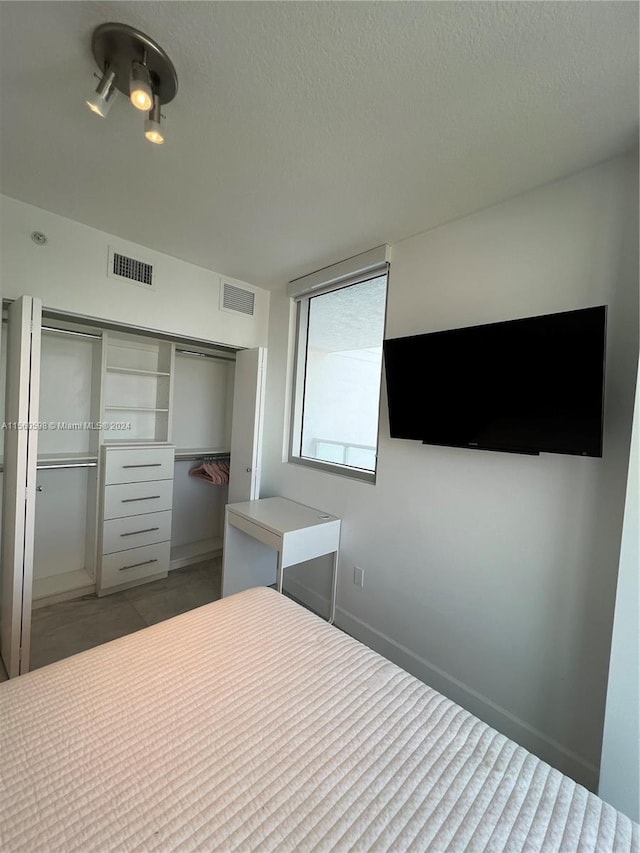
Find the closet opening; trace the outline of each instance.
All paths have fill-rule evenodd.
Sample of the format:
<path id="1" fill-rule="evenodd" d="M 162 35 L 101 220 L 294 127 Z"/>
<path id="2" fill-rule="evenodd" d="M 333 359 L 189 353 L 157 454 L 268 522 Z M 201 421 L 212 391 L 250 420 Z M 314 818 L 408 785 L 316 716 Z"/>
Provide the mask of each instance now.
<path id="1" fill-rule="evenodd" d="M 37 457 L 31 595 L 30 668 L 35 668 L 220 598 L 224 514 L 234 470 L 247 470 L 242 454 L 254 454 L 260 419 L 256 416 L 252 447 L 246 447 L 247 424 L 234 436 L 233 411 L 245 392 L 236 382 L 237 351 L 228 347 L 44 311 L 39 329 Z M 4 319 L 0 353 L 0 411 L 4 423 L 7 371 L 20 370 L 7 354 L 7 330 Z M 251 499 L 258 494 L 240 494 L 234 484 L 234 500 Z M 0 489 L 5 478 L 0 460 Z"/>

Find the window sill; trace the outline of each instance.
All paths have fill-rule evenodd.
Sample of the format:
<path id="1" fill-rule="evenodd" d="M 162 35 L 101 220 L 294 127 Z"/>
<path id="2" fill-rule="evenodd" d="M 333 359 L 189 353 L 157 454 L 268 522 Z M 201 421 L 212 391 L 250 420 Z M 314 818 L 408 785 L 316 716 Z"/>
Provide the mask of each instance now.
<path id="1" fill-rule="evenodd" d="M 336 463 L 331 463 L 304 457 L 290 455 L 287 462 L 316 470 L 329 474 L 335 475 L 360 482 L 368 483 L 374 486 L 376 481 L 376 473 L 343 465 Z"/>

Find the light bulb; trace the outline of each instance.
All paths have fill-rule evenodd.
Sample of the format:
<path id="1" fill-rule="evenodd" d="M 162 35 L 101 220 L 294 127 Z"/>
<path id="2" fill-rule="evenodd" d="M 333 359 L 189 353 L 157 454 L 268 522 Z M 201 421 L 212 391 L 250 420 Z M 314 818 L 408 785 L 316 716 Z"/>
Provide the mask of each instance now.
<path id="1" fill-rule="evenodd" d="M 142 111 L 148 111 L 152 108 L 153 100 L 150 77 L 148 70 L 142 63 L 135 61 L 131 65 L 130 88 L 130 99 L 133 106 Z"/>
<path id="2" fill-rule="evenodd" d="M 164 138 L 161 132 L 157 128 L 148 126 L 152 124 L 151 122 L 147 121 L 145 124 L 145 138 L 149 141 L 155 144 L 164 144 Z"/>
<path id="3" fill-rule="evenodd" d="M 93 96 L 86 101 L 86 105 L 95 113 L 101 117 L 106 117 L 117 93 L 114 83 L 115 73 L 106 69 Z"/>
<path id="4" fill-rule="evenodd" d="M 153 105 L 145 122 L 144 134 L 147 140 L 155 144 L 164 144 L 164 136 L 161 125 L 161 118 L 159 96 L 156 94 L 153 99 Z"/>

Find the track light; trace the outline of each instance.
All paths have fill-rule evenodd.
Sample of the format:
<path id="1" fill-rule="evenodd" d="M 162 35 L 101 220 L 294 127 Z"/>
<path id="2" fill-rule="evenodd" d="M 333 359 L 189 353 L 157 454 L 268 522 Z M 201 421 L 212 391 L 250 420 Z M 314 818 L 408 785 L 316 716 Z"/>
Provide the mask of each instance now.
<path id="1" fill-rule="evenodd" d="M 157 95 L 154 95 L 153 105 L 151 110 L 145 123 L 144 135 L 147 140 L 155 144 L 164 144 L 164 135 L 161 126 L 161 117 L 159 100 Z"/>
<path id="2" fill-rule="evenodd" d="M 130 87 L 130 100 L 133 106 L 142 111 L 151 111 L 153 104 L 153 97 L 149 72 L 145 65 L 140 62 L 134 61 L 131 66 Z"/>
<path id="3" fill-rule="evenodd" d="M 148 113 L 145 123 L 145 137 L 154 144 L 163 144 L 164 135 L 161 125 L 161 107 L 175 97 L 178 87 L 177 75 L 174 66 L 164 50 L 147 35 L 125 24 L 117 23 L 105 23 L 95 29 L 92 39 L 92 51 L 97 64 L 103 75 L 95 95 L 87 101 L 88 107 L 101 116 L 105 116 L 118 90 L 126 94 L 135 108 Z"/>
<path id="4" fill-rule="evenodd" d="M 106 68 L 93 96 L 86 101 L 86 105 L 95 113 L 102 117 L 106 116 L 117 94 L 117 90 L 114 84 L 115 72 Z"/>

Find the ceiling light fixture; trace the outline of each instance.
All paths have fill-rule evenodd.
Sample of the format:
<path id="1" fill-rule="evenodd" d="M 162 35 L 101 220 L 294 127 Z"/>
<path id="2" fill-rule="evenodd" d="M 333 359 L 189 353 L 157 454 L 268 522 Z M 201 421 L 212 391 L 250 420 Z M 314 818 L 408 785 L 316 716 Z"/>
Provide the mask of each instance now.
<path id="1" fill-rule="evenodd" d="M 145 138 L 149 141 L 156 144 L 164 144 L 164 135 L 161 126 L 161 116 L 159 99 L 157 95 L 154 95 L 153 105 L 145 122 Z"/>
<path id="2" fill-rule="evenodd" d="M 102 117 L 106 116 L 117 94 L 117 90 L 114 84 L 115 73 L 107 68 L 103 74 L 93 96 L 86 101 L 87 106 L 95 113 Z"/>
<path id="3" fill-rule="evenodd" d="M 105 23 L 95 29 L 92 39 L 92 51 L 97 64 L 104 73 L 94 96 L 86 102 L 89 109 L 105 117 L 118 90 L 127 95 L 135 108 L 148 113 L 144 130 L 146 139 L 156 144 L 164 143 L 164 134 L 161 128 L 161 106 L 172 101 L 177 92 L 178 84 L 176 71 L 166 52 L 147 35 L 125 24 L 117 23 Z"/>

